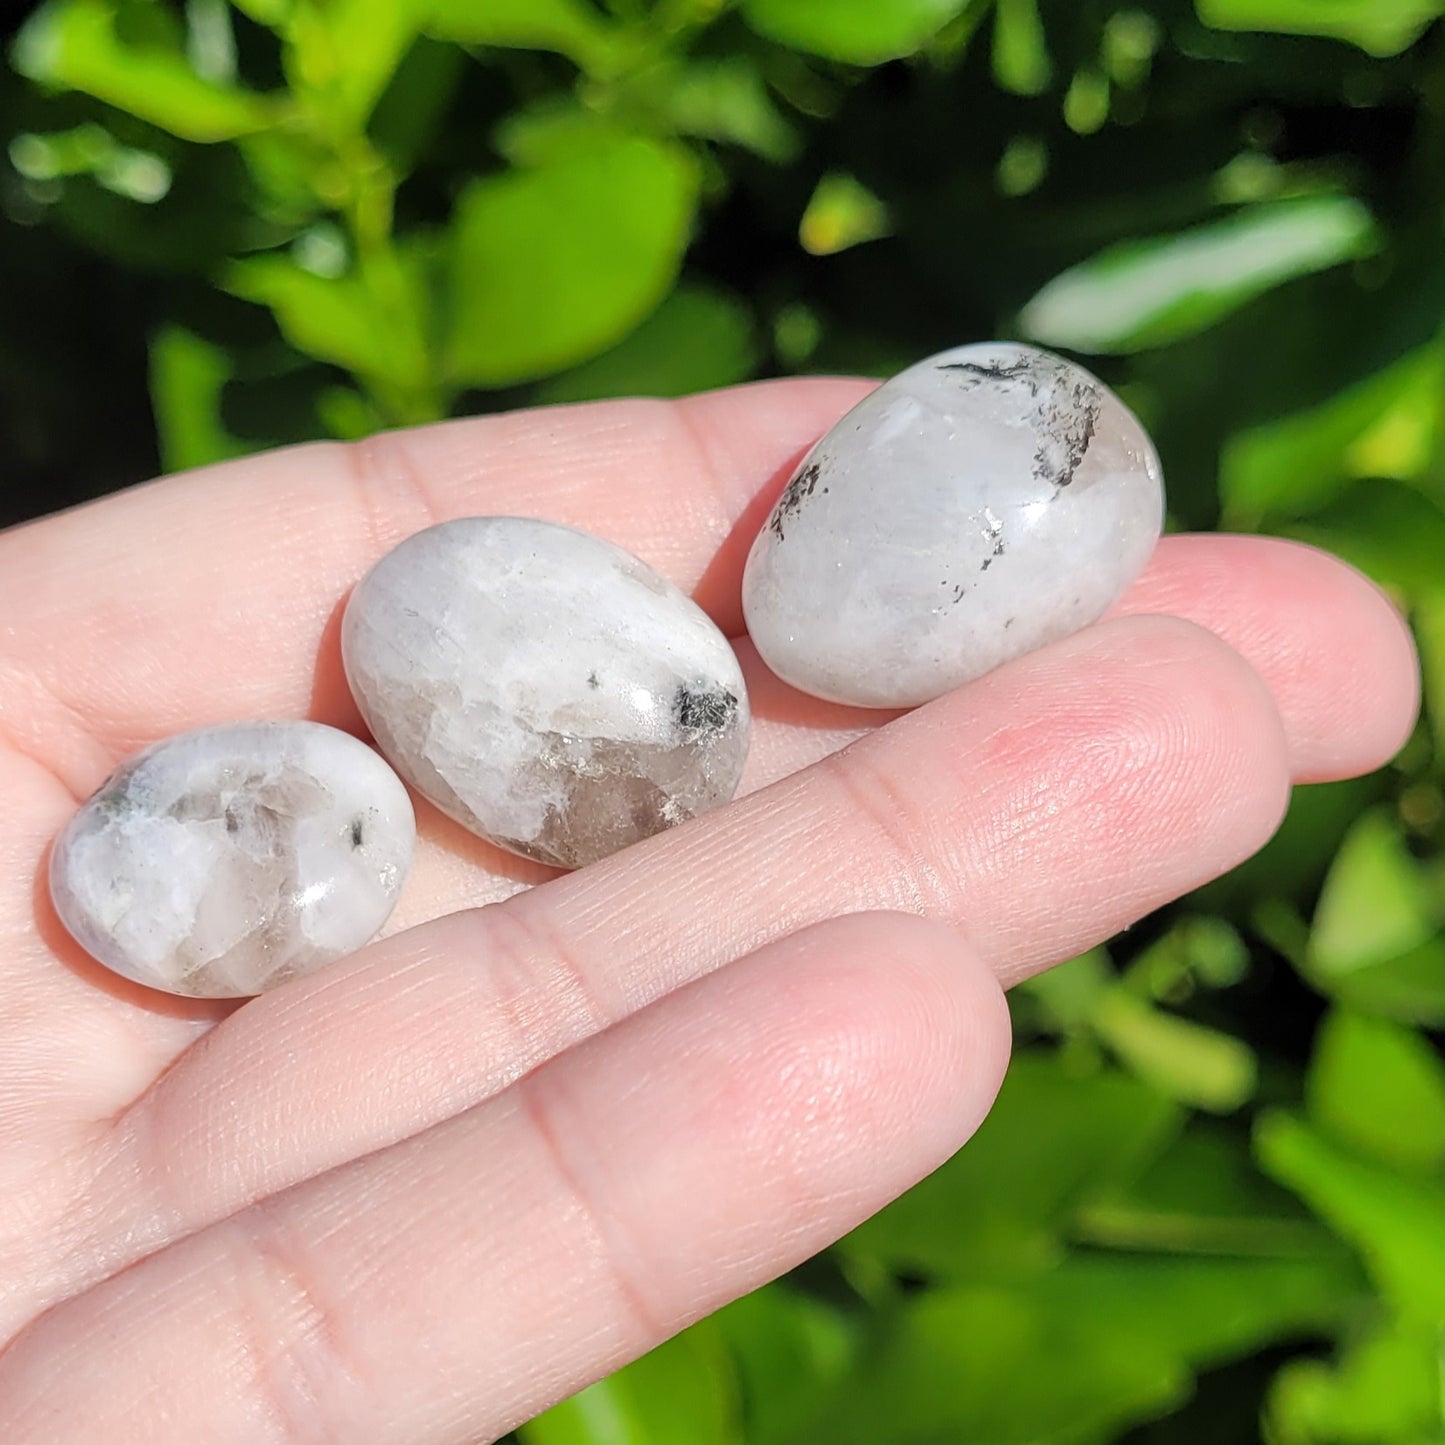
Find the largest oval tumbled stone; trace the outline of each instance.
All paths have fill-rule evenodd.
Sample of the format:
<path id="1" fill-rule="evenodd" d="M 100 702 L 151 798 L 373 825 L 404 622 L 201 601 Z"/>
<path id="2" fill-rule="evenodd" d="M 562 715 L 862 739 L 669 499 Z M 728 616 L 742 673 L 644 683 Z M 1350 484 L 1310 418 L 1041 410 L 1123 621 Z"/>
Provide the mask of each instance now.
<path id="1" fill-rule="evenodd" d="M 749 632 L 764 660 L 784 679 L 815 696 L 864 706 L 893 707 L 916 705 L 1099 618 L 1139 573 L 1159 538 L 1163 515 L 1162 475 L 1155 449 L 1137 419 L 1107 387 L 1081 368 L 1032 347 L 1000 343 L 960 347 L 925 360 L 886 382 L 839 421 L 804 458 L 752 548 L 745 570 L 743 597 Z"/>
<path id="2" fill-rule="evenodd" d="M 563 526 L 518 517 L 452 520 L 414 535 L 387 554 L 358 585 L 345 612 L 341 639 L 346 672 L 359 707 L 381 750 L 414 786 L 465 827 L 518 854 L 562 867 L 578 867 L 730 799 L 739 781 L 747 749 L 749 713 L 741 669 L 725 637 L 691 600 L 636 558 L 607 542 Z"/>
<path id="3" fill-rule="evenodd" d="M 162 741 L 125 762 L 71 820 L 53 847 L 50 871 L 51 894 L 62 922 L 86 950 L 116 972 L 157 989 L 195 997 L 249 996 L 326 964 L 366 943 L 390 914 L 411 864 L 415 819 L 405 788 L 386 763 L 358 739 L 329 727 L 309 722 L 258 722 L 203 728 Z"/>

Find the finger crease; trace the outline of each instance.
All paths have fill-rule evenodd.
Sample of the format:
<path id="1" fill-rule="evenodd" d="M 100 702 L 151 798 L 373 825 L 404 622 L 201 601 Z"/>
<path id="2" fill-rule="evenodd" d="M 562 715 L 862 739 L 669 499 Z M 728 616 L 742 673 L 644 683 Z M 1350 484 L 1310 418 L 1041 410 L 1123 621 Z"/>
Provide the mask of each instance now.
<path id="1" fill-rule="evenodd" d="M 344 452 L 363 521 L 369 559 L 379 557 L 404 538 L 443 519 L 430 485 L 416 463 L 403 432 L 383 432 L 345 445 Z"/>
<path id="2" fill-rule="evenodd" d="M 240 1327 L 247 1359 L 251 1362 L 251 1385 L 280 1445 L 315 1445 L 336 1439 L 337 1402 L 345 1391 L 364 1399 L 362 1384 L 342 1344 L 339 1312 L 326 1301 L 292 1249 L 287 1247 L 266 1218 L 268 1203 L 253 1205 L 252 1216 L 260 1215 L 259 1227 L 244 1237 L 242 1275 L 238 1282 Z M 258 1288 L 248 1287 L 247 1265 L 259 1266 Z"/>
<path id="3" fill-rule="evenodd" d="M 902 909 L 924 917 L 948 917 L 946 902 L 949 892 L 935 867 L 919 844 L 919 836 L 926 832 L 891 776 L 868 758 L 865 748 L 854 746 L 820 760 L 819 768 L 839 788 L 854 811 L 870 824 L 892 853 L 895 863 L 889 874 L 890 881 L 902 889 Z M 889 899 L 889 906 L 899 907 L 898 901 Z"/>
<path id="4" fill-rule="evenodd" d="M 622 1265 L 612 1229 L 583 1186 L 561 1145 L 535 1081 L 528 1079 L 516 1086 L 521 1106 L 573 1208 L 580 1226 L 592 1240 L 592 1254 L 605 1270 L 616 1294 L 645 1342 L 657 1342 L 672 1332 L 654 1313 L 632 1276 Z"/>
<path id="5" fill-rule="evenodd" d="M 568 937 L 547 909 L 528 908 L 524 896 L 478 910 L 484 926 L 482 945 L 483 965 L 500 974 L 504 970 L 517 974 L 520 984 L 499 995 L 499 1006 L 506 1009 L 513 1038 L 509 1054 L 516 1062 L 513 1078 L 524 1073 L 561 1048 L 603 1031 L 616 1021 L 616 1013 L 603 1002 Z"/>

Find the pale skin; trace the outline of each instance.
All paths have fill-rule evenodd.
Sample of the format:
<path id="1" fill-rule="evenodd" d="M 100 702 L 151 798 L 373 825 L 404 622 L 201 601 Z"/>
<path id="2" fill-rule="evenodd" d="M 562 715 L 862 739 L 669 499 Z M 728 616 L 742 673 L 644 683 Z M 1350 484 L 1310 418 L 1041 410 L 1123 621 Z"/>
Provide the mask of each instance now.
<path id="1" fill-rule="evenodd" d="M 902 718 L 815 703 L 770 678 L 742 637 L 738 578 L 749 540 L 798 456 L 864 389 L 853 381 L 766 383 L 671 404 L 629 401 L 450 423 L 358 445 L 299 448 L 178 477 L 0 535 L 0 1336 L 0 1438 L 8 1444 L 462 1445 L 492 1438 L 823 1247 L 962 1147 L 988 1109 L 1009 1055 L 1002 987 L 1084 949 L 1249 856 L 1276 827 L 1292 784 L 1351 776 L 1382 766 L 1406 738 L 1417 709 L 1416 661 L 1402 621 L 1373 585 L 1326 555 L 1279 541 L 1172 536 L 1111 618 Z M 634 551 L 692 593 L 738 643 L 754 698 L 754 742 L 742 799 L 706 818 L 565 878 L 491 850 L 422 805 L 419 862 L 388 935 L 349 960 L 242 1006 L 176 1000 L 117 980 L 82 955 L 58 925 L 42 885 L 50 839 L 120 758 L 184 727 L 244 718 L 305 716 L 360 730 L 339 666 L 336 621 L 349 587 L 387 547 L 433 520 L 495 511 L 582 526 Z"/>

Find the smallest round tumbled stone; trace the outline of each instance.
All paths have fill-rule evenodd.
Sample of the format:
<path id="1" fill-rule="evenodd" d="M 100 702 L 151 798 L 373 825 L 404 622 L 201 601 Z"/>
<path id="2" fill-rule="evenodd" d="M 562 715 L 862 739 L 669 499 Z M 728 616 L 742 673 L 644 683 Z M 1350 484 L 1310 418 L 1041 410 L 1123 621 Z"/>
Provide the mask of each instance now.
<path id="1" fill-rule="evenodd" d="M 55 842 L 49 884 L 59 918 L 84 949 L 117 974 L 166 992 L 193 997 L 244 997 L 312 971 L 366 944 L 390 914 L 410 867 L 416 830 L 407 790 L 384 760 L 355 737 L 317 723 L 280 721 L 213 726 L 165 739 L 126 761 L 80 809 Z"/>

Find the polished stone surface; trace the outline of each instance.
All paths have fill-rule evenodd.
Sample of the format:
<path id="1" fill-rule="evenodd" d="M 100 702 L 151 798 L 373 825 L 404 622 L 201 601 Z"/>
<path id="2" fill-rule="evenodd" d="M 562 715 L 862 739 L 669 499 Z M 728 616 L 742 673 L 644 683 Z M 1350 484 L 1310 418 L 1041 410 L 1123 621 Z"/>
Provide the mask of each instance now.
<path id="1" fill-rule="evenodd" d="M 1142 570 L 1160 535 L 1163 517 L 1162 473 L 1156 452 L 1140 423 L 1115 395 L 1088 372 L 1048 353 L 1020 345 L 993 343 L 956 348 L 922 361 L 885 383 L 840 420 L 806 455 L 750 551 L 742 593 L 749 632 L 764 660 L 787 682 L 819 697 L 875 708 L 916 705 L 1099 618 Z"/>
<path id="2" fill-rule="evenodd" d="M 125 762 L 73 818 L 53 846 L 50 889 L 61 921 L 86 950 L 117 973 L 155 988 L 193 997 L 246 997 L 313 970 L 367 943 L 390 914 L 411 864 L 415 830 L 412 806 L 402 782 L 376 753 L 348 733 L 310 722 L 256 722 L 205 728 L 164 740 Z"/>
<path id="3" fill-rule="evenodd" d="M 562 867 L 578 867 L 725 802 L 737 788 L 748 745 L 749 709 L 741 670 L 727 639 L 690 599 L 629 553 L 590 535 L 534 519 L 493 517 L 462 519 L 432 527 L 402 542 L 361 581 L 347 606 L 342 629 L 343 656 L 352 691 L 379 747 L 410 783 L 463 826 L 518 854 Z"/>

